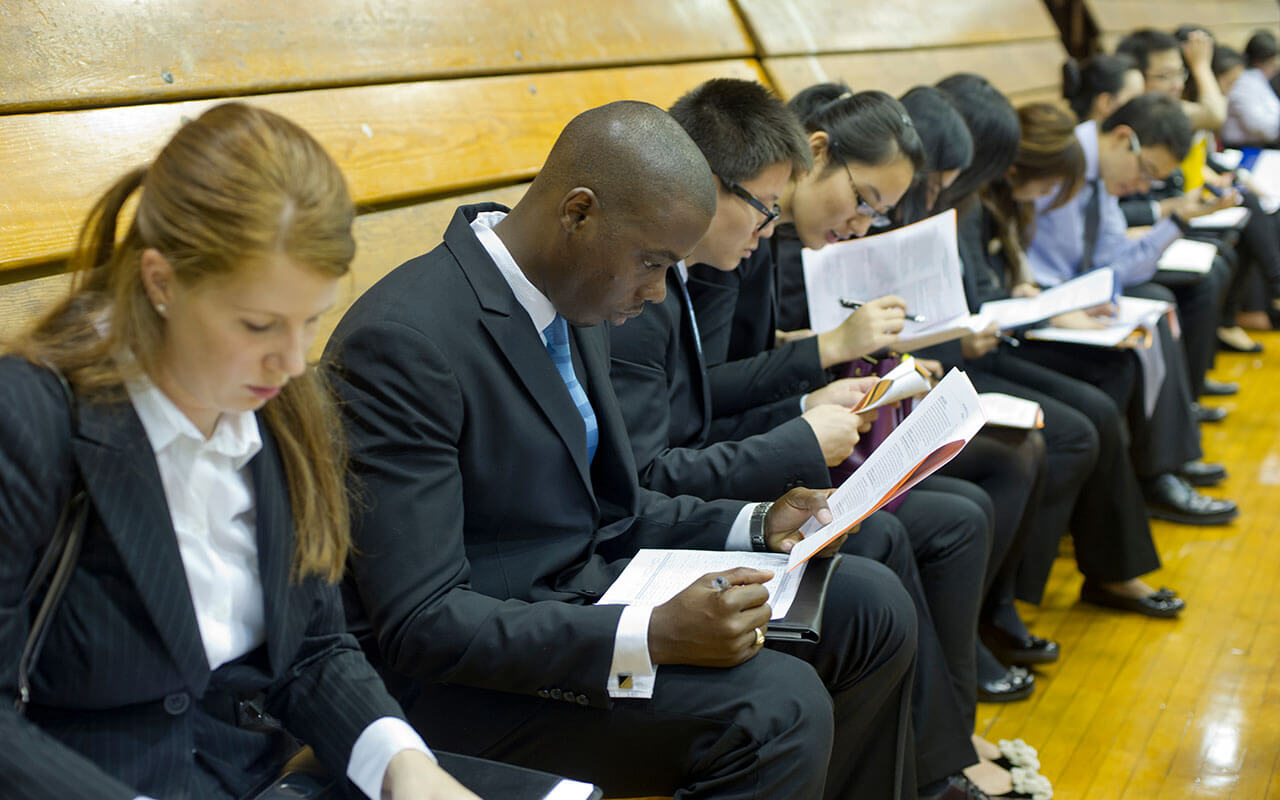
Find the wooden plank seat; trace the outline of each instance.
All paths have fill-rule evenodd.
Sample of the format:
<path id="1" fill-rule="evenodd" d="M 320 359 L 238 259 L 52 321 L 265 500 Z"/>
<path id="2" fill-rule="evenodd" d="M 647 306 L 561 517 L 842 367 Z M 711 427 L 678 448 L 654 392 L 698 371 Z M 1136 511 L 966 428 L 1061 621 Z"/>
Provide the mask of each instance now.
<path id="1" fill-rule="evenodd" d="M 714 76 L 760 79 L 758 67 L 747 59 L 340 88 L 255 96 L 248 101 L 276 111 L 301 124 L 324 144 L 346 173 L 353 196 L 362 207 L 378 208 L 442 194 L 531 178 L 564 124 L 579 111 L 617 99 L 638 99 L 668 105 L 685 91 Z M 6 164 L 6 180 L 0 183 L 0 270 L 58 262 L 70 251 L 79 222 L 106 186 L 126 169 L 149 160 L 182 122 L 221 100 L 209 100 L 0 116 L 0 163 Z"/>

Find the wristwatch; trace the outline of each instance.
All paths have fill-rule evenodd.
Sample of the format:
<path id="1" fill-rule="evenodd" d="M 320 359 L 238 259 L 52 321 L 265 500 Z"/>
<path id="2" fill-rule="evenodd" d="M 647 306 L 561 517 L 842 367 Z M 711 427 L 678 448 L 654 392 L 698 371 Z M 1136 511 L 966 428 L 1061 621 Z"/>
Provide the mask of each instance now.
<path id="1" fill-rule="evenodd" d="M 768 552 L 769 549 L 765 534 L 765 518 L 773 505 L 772 501 L 757 504 L 750 514 L 748 531 L 752 550 L 758 552 Z"/>

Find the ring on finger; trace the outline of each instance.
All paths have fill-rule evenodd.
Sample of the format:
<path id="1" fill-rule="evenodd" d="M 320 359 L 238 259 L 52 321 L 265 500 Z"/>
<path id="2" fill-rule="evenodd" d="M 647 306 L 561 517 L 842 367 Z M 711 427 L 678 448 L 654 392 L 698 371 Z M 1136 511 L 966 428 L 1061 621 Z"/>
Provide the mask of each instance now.
<path id="1" fill-rule="evenodd" d="M 765 640 L 765 636 L 760 627 L 754 628 L 755 638 L 755 645 L 758 647 L 763 646 Z"/>

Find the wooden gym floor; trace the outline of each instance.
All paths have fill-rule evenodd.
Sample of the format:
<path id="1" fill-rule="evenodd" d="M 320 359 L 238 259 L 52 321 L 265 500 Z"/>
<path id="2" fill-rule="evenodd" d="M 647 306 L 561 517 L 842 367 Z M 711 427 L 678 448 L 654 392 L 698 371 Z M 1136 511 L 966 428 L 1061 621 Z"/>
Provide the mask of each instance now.
<path id="1" fill-rule="evenodd" d="M 1020 606 L 1033 631 L 1062 643 L 1062 661 L 1039 670 L 1036 693 L 1023 703 L 979 705 L 977 730 L 991 740 L 1020 737 L 1039 749 L 1043 773 L 1053 781 L 1056 800 L 1173 800 L 1184 798 L 1280 799 L 1280 415 L 1280 332 L 1253 335 L 1267 347 L 1262 355 L 1220 354 L 1213 376 L 1242 383 L 1239 395 L 1215 401 L 1232 411 L 1222 424 L 1201 426 L 1206 459 L 1225 463 L 1230 477 L 1217 492 L 1237 500 L 1242 515 L 1230 526 L 1201 528 L 1156 522 L 1154 533 L 1164 566 L 1148 582 L 1177 589 L 1189 604 L 1180 621 L 1164 621 L 1093 608 L 1077 602 L 1081 578 L 1070 558 L 1057 559 L 1044 603 L 1039 608 Z"/>

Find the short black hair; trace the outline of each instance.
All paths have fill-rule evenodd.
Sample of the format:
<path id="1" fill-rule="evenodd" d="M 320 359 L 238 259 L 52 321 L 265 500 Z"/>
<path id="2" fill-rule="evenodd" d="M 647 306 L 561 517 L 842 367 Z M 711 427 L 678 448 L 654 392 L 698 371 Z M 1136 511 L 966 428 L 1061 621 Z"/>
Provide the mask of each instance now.
<path id="1" fill-rule="evenodd" d="M 1124 76 L 1130 70 L 1140 70 L 1138 64 L 1131 56 L 1120 54 L 1097 54 L 1081 64 L 1071 57 L 1063 64 L 1063 97 L 1067 100 L 1078 119 L 1083 120 L 1088 118 L 1097 97 L 1103 94 L 1117 94 L 1124 87 Z"/>
<path id="2" fill-rule="evenodd" d="M 955 104 L 969 129 L 974 149 L 972 164 L 959 175 L 954 183 L 940 195 L 937 205 L 938 210 L 953 207 L 991 180 L 1004 174 L 1013 164 L 1018 152 L 1021 131 L 1017 113 L 1008 99 L 984 77 L 970 73 L 959 73 L 943 79 L 937 85 Z"/>
<path id="3" fill-rule="evenodd" d="M 1245 59 L 1249 67 L 1255 67 L 1280 53 L 1276 38 L 1273 34 L 1265 30 L 1259 30 L 1254 33 L 1247 42 L 1244 52 Z"/>
<path id="4" fill-rule="evenodd" d="M 1130 56 L 1137 64 L 1139 69 L 1145 73 L 1149 67 L 1149 58 L 1152 53 L 1174 50 L 1181 53 L 1181 45 L 1177 38 L 1172 34 L 1153 29 L 1142 29 L 1125 36 L 1116 47 L 1116 53 Z"/>
<path id="5" fill-rule="evenodd" d="M 911 118 L 901 103 L 886 93 L 873 90 L 854 93 L 848 86 L 841 83 L 822 83 L 807 88 L 796 95 L 788 104 L 809 133 L 823 131 L 829 136 L 828 159 L 834 165 L 846 164 L 851 161 L 871 165 L 885 164 L 900 154 L 908 159 L 918 173 L 926 164 L 923 144 Z"/>
<path id="6" fill-rule="evenodd" d="M 1149 92 L 1131 100 L 1104 120 L 1101 125 L 1101 130 L 1106 133 L 1123 124 L 1133 129 L 1143 146 L 1165 146 L 1177 162 L 1185 159 L 1190 150 L 1194 128 L 1181 106 L 1181 102 L 1161 93 Z"/>
<path id="7" fill-rule="evenodd" d="M 1246 66 L 1244 58 L 1238 51 L 1225 46 L 1217 45 L 1214 49 L 1211 65 L 1214 75 L 1219 77 L 1234 68 Z"/>
<path id="8" fill-rule="evenodd" d="M 1200 25 L 1194 24 L 1185 24 L 1176 28 L 1173 32 L 1176 39 L 1180 42 L 1187 42 L 1190 38 L 1191 34 L 1198 31 L 1206 34 L 1212 37 L 1212 32 Z"/>
<path id="9" fill-rule="evenodd" d="M 728 78 L 716 78 L 703 83 L 677 100 L 669 112 L 694 141 L 707 159 L 713 173 L 724 180 L 739 183 L 753 179 L 769 166 L 782 162 L 790 162 L 793 174 L 806 172 L 812 165 L 812 154 L 803 128 L 793 112 L 770 90 L 757 82 Z"/>

